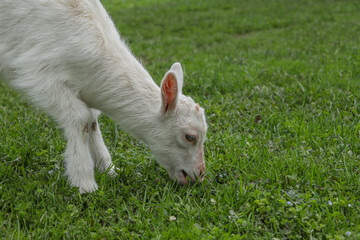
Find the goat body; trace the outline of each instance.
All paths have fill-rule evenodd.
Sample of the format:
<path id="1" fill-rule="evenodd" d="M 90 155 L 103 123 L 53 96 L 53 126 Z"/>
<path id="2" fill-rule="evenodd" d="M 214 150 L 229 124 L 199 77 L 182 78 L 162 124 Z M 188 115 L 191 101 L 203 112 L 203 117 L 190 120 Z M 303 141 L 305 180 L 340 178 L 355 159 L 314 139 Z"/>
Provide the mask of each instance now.
<path id="1" fill-rule="evenodd" d="M 95 191 L 97 187 L 94 176 L 94 168 L 105 171 L 112 175 L 116 174 L 109 152 L 104 143 L 97 119 L 100 111 L 113 119 L 127 132 L 147 144 L 159 162 L 168 172 L 171 178 L 182 184 L 187 184 L 187 176 L 194 180 L 202 181 L 205 168 L 203 153 L 203 143 L 205 139 L 207 128 L 203 109 L 190 98 L 182 95 L 183 75 L 181 64 L 175 63 L 165 75 L 159 88 L 145 69 L 133 55 L 119 35 L 112 21 L 99 0 L 0 0 L 0 77 L 11 86 L 21 92 L 32 102 L 52 117 L 63 128 L 67 143 L 65 154 L 65 162 L 66 174 L 72 186 L 77 186 L 82 193 Z"/>

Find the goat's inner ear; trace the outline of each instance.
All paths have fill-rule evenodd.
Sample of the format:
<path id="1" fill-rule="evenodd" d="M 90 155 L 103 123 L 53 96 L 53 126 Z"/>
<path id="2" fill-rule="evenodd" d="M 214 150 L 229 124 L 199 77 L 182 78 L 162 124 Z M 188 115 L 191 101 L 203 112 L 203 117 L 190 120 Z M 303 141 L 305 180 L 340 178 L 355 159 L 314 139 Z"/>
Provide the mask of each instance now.
<path id="1" fill-rule="evenodd" d="M 178 94 L 178 85 L 177 81 L 176 76 L 172 71 L 169 71 L 165 76 L 161 84 L 162 107 L 163 112 L 165 113 L 174 110 L 176 106 Z"/>

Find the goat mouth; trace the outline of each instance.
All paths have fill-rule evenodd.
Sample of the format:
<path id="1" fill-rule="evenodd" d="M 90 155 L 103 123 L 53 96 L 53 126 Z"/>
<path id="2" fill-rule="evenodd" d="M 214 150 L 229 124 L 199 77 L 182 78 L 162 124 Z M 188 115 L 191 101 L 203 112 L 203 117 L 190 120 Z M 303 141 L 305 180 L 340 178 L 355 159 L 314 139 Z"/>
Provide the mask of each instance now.
<path id="1" fill-rule="evenodd" d="M 187 175 L 186 171 L 182 170 L 182 172 L 184 179 L 184 183 L 183 184 L 187 185 L 188 183 L 188 178 L 187 180 L 188 174 Z"/>

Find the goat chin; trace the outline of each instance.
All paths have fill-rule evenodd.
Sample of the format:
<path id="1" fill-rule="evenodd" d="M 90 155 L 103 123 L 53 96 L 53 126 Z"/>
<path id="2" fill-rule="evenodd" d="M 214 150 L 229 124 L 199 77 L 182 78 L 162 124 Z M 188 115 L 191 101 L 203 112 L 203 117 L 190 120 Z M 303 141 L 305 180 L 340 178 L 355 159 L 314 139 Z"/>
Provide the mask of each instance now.
<path id="1" fill-rule="evenodd" d="M 176 63 L 166 72 L 159 87 L 131 52 L 120 36 L 108 14 L 98 0 L 57 0 L 47 1 L 1 0 L 0 8 L 0 77 L 24 95 L 33 103 L 53 118 L 63 128 L 67 143 L 64 160 L 67 176 L 72 186 L 77 186 L 82 193 L 95 191 L 97 187 L 94 176 L 94 168 L 116 176 L 116 169 L 113 164 L 109 152 L 104 143 L 98 122 L 98 117 L 101 112 L 112 118 L 125 130 L 149 146 L 160 164 L 168 171 L 172 178 L 183 184 L 187 183 L 187 175 L 192 179 L 203 178 L 205 167 L 203 152 L 203 144 L 206 136 L 207 126 L 203 109 L 190 98 L 182 94 L 183 72 L 180 64 Z"/>

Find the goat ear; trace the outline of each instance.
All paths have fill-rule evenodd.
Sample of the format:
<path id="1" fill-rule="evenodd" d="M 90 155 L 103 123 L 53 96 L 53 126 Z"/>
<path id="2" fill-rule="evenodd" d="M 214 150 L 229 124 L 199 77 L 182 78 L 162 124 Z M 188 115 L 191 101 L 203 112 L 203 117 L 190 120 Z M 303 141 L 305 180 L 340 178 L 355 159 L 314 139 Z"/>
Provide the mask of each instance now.
<path id="1" fill-rule="evenodd" d="M 183 72 L 182 67 L 180 63 L 177 62 L 173 64 L 170 70 L 174 71 L 176 75 L 178 83 L 178 89 L 180 93 L 182 92 L 183 82 Z"/>
<path id="2" fill-rule="evenodd" d="M 174 71 L 170 69 L 165 75 L 161 83 L 161 88 L 162 106 L 162 110 L 165 114 L 166 113 L 175 109 L 179 92 L 178 80 L 176 75 Z"/>

